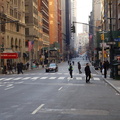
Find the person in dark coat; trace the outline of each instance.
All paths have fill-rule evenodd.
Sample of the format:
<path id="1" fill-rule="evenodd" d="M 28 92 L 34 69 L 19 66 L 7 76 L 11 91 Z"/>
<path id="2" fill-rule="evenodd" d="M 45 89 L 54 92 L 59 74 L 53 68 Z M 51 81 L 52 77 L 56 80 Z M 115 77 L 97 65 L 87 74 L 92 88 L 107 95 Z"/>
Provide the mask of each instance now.
<path id="1" fill-rule="evenodd" d="M 23 70 L 22 72 L 23 68 L 23 63 L 21 61 L 20 66 L 20 73 L 24 74 L 23 73 Z"/>
<path id="2" fill-rule="evenodd" d="M 86 83 L 90 82 L 91 75 L 91 71 L 89 65 L 89 63 L 86 63 L 85 71 L 86 79 Z"/>
<path id="3" fill-rule="evenodd" d="M 73 78 L 72 71 L 73 73 L 73 67 L 71 63 L 69 65 L 68 71 L 69 69 L 70 77 Z"/>
<path id="4" fill-rule="evenodd" d="M 107 62 L 105 60 L 103 64 L 104 72 L 104 78 L 108 77 L 107 76 Z"/>
<path id="5" fill-rule="evenodd" d="M 17 63 L 17 72 L 19 75 L 20 71 L 20 63 Z"/>
<path id="6" fill-rule="evenodd" d="M 78 62 L 78 66 L 79 74 L 82 73 L 81 70 L 81 66 L 80 62 Z"/>

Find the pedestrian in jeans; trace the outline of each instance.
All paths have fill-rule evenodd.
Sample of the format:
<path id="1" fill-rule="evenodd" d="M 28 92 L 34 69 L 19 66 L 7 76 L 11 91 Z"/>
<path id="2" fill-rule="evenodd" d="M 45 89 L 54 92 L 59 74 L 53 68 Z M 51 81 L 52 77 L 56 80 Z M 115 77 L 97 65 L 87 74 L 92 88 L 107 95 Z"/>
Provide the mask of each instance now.
<path id="1" fill-rule="evenodd" d="M 86 83 L 89 83 L 90 81 L 91 75 L 91 71 L 89 65 L 89 63 L 86 63 L 85 71 L 86 79 Z"/>
<path id="2" fill-rule="evenodd" d="M 78 62 L 78 66 L 79 74 L 82 73 L 81 70 L 81 66 L 80 62 Z"/>
<path id="3" fill-rule="evenodd" d="M 72 71 L 73 73 L 73 67 L 71 63 L 69 65 L 68 71 L 69 69 L 70 77 L 73 78 Z"/>

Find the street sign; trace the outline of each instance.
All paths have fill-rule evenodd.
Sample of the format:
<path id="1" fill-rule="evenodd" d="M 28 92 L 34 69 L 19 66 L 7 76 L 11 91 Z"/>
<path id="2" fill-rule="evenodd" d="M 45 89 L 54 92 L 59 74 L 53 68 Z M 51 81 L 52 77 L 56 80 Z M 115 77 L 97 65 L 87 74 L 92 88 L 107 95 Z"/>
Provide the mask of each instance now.
<path id="1" fill-rule="evenodd" d="M 114 41 L 119 42 L 120 42 L 120 38 L 115 38 Z"/>
<path id="2" fill-rule="evenodd" d="M 115 42 L 107 42 L 108 45 L 115 45 L 117 43 Z"/>
<path id="3" fill-rule="evenodd" d="M 17 59 L 18 57 L 18 53 L 1 53 L 0 56 L 1 54 L 0 59 Z"/>

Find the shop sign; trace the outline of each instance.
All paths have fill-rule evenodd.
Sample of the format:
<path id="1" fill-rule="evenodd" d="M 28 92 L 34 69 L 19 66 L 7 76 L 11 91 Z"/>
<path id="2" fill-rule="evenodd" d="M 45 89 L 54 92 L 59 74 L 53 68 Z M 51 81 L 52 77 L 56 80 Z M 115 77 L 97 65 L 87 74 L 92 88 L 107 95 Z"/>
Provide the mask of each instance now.
<path id="1" fill-rule="evenodd" d="M 17 59 L 18 57 L 18 53 L 0 53 L 0 59 Z"/>

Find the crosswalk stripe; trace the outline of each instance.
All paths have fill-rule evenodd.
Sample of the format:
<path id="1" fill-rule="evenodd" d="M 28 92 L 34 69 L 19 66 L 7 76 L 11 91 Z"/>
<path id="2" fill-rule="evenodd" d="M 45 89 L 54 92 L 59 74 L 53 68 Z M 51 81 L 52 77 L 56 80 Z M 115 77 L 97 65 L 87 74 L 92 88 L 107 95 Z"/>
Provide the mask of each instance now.
<path id="1" fill-rule="evenodd" d="M 32 77 L 26 77 L 24 78 L 22 79 L 24 80 L 26 80 Z"/>
<path id="2" fill-rule="evenodd" d="M 19 77 L 14 79 L 12 80 L 18 80 L 22 78 L 23 77 Z"/>
<path id="3" fill-rule="evenodd" d="M 47 79 L 49 77 L 42 77 L 39 79 Z"/>
<path id="4" fill-rule="evenodd" d="M 57 77 L 51 77 L 48 79 L 55 79 Z"/>
<path id="5" fill-rule="evenodd" d="M 95 80 L 100 80 L 100 78 L 92 78 Z"/>
<path id="6" fill-rule="evenodd" d="M 14 78 L 8 78 L 4 80 L 6 80 L 8 81 Z"/>
<path id="7" fill-rule="evenodd" d="M 0 78 L 0 81 L 4 79 L 6 78 Z"/>
<path id="8" fill-rule="evenodd" d="M 57 79 L 64 79 L 66 77 L 60 77 Z"/>
<path id="9" fill-rule="evenodd" d="M 82 77 L 76 77 L 76 80 L 82 80 Z"/>
<path id="10" fill-rule="evenodd" d="M 31 78 L 31 79 L 35 80 L 39 78 L 40 77 L 35 77 Z"/>

